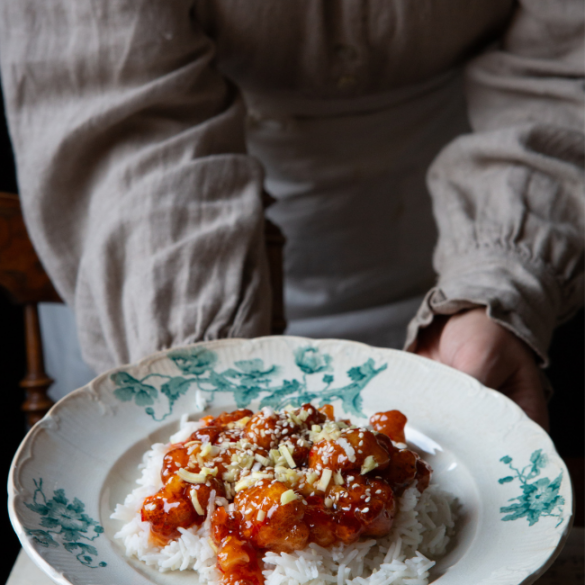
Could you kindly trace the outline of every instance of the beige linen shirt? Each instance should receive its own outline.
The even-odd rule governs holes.
[[[439,313],[450,314],[468,306],[486,305],[490,315],[526,341],[545,362],[553,327],[581,306],[583,290],[583,10],[581,0],[334,0],[49,0],[0,0],[0,65],[25,217],[35,246],[59,293],[75,311],[84,358],[98,372],[172,345],[227,336],[252,336],[268,333],[270,302],[262,232],[262,163],[246,152],[244,129],[246,110],[241,94],[322,104],[322,116],[342,115],[338,106],[421,83],[464,67],[467,110],[472,130],[446,145],[428,171],[428,186],[439,233],[433,261],[439,277],[409,328],[406,346],[413,349],[418,329]]]

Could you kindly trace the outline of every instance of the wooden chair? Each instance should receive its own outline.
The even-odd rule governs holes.
[[[19,199],[17,195],[0,192],[0,288],[6,292],[11,301],[24,307],[26,358],[27,369],[26,374],[20,385],[24,388],[26,396],[22,408],[26,415],[28,425],[31,426],[41,419],[53,404],[46,391],[54,381],[45,373],[37,305],[41,302],[62,302],[45,271],[29,238],[23,219]],[[284,238],[278,227],[266,220],[265,225],[265,238],[270,271],[273,298],[272,323],[271,330],[272,334],[282,334],[286,326],[284,317],[282,252],[284,244]],[[266,194],[264,198],[265,208],[274,201]]]
[[[26,396],[22,408],[26,414],[27,422],[31,426],[39,420],[53,404],[46,392],[53,381],[45,372],[37,306],[38,302],[60,302],[61,300],[45,272],[29,239],[23,219],[18,197],[12,194],[0,193],[0,286],[7,294],[11,301],[24,307],[26,355],[26,374],[20,385],[24,388]]]

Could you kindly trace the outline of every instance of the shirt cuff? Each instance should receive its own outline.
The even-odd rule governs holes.
[[[435,315],[451,315],[466,309],[485,306],[489,317],[522,339],[537,355],[543,367],[549,366],[548,350],[558,315],[562,305],[561,288],[551,271],[546,265],[531,261],[525,261],[515,253],[503,250],[474,250],[467,254],[451,259],[443,264],[437,285],[427,293],[417,313],[408,326],[405,347],[406,351],[415,351],[419,331],[431,323]]]

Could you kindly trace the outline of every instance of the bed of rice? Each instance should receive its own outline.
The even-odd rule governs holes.
[[[453,532],[455,499],[432,483],[422,495],[414,488],[407,489],[398,502],[398,509],[391,534],[378,540],[369,539],[349,545],[338,545],[326,550],[313,543],[303,550],[289,554],[268,552],[264,555],[266,585],[427,585],[430,571],[436,559],[444,554]],[[200,528],[180,529],[182,536],[162,549],[149,543],[149,522],[141,522],[140,511],[145,498],[156,493],[162,486],[160,475],[163,457],[169,448],[168,444],[155,444],[144,456],[141,466],[142,474],[137,481],[138,487],[127,496],[123,504],[118,504],[112,518],[122,521],[124,525],[115,537],[121,541],[128,556],[136,558],[161,571],[190,570],[196,571],[199,585],[220,585],[220,576],[216,566],[216,555],[209,541],[210,519],[214,506],[226,502],[220,498],[210,501],[206,522]],[[186,440],[199,424],[182,419],[180,431],[171,437],[171,444]]]

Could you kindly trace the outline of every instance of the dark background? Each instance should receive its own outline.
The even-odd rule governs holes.
[[[566,460],[573,474],[573,483],[583,485],[583,461],[585,437],[584,430],[584,392],[585,388],[584,373],[584,315],[582,310],[569,322],[558,328],[555,334],[550,354],[552,364],[548,373],[556,393],[550,404],[551,418],[551,435],[561,456]],[[18,386],[25,373],[25,353],[22,308],[11,304],[0,290],[0,369],[2,376],[2,405],[0,409],[0,428],[2,432],[2,444],[0,464],[1,484],[6,485],[10,462],[25,433],[25,421],[19,407],[23,400],[23,392]],[[17,193],[17,185],[10,143],[3,114],[4,110],[0,94],[0,191]],[[0,583],[5,583],[20,547],[18,540],[10,526],[6,506],[1,506],[0,528],[5,536],[0,565]],[[579,501],[576,523],[583,524],[583,502]]]

